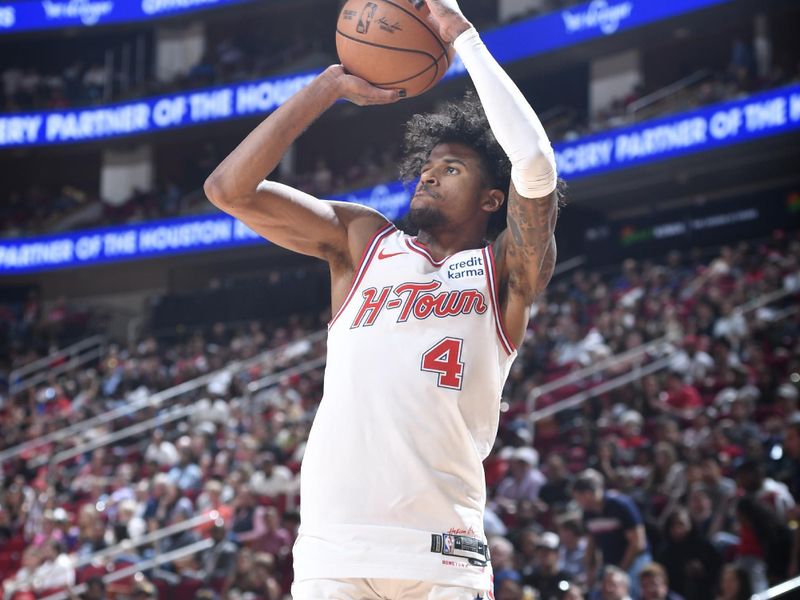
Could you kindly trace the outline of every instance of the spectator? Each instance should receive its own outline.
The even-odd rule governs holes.
[[[600,600],[633,600],[630,591],[630,581],[629,576],[625,571],[614,566],[608,566],[604,568],[601,587]]]
[[[629,574],[628,579],[635,577],[638,582],[638,573],[644,565],[652,561],[648,547],[641,515],[637,507],[629,497],[614,491],[605,491],[603,476],[595,470],[589,469],[578,475],[573,485],[573,497],[584,513],[583,522],[590,537],[586,552],[587,579],[590,589],[593,585],[597,568],[596,552],[599,551],[604,566],[617,566]],[[626,588],[630,587],[630,580]]]
[[[498,600],[524,600],[523,589],[520,583],[520,578],[519,574],[510,574],[503,577],[498,581],[495,577],[495,598]]]
[[[214,545],[199,554],[198,561],[200,568],[200,577],[203,581],[212,585],[223,583],[231,573],[235,566],[238,549],[236,545],[227,538],[227,529],[223,520],[219,518],[212,526],[210,534]]]
[[[706,535],[712,536],[727,524],[726,520],[731,508],[731,503],[736,493],[736,484],[732,479],[723,476],[719,456],[710,452],[701,459],[702,473],[702,479],[711,501],[713,512],[712,520]]]
[[[705,537],[711,539],[716,532],[714,528],[714,511],[710,495],[705,484],[698,483],[691,486],[686,499],[686,503],[692,527]]]
[[[504,500],[509,506],[515,506],[520,500],[534,500],[539,497],[539,493],[546,480],[544,476],[538,468],[539,460],[538,452],[534,449],[529,447],[519,447],[513,451],[510,458],[509,473],[500,483],[497,490],[497,499],[501,504]]]
[[[754,592],[760,592],[786,579],[789,567],[793,537],[787,525],[767,506],[750,496],[744,496],[737,502],[736,513],[740,534],[740,541],[738,550],[742,566],[747,569]]]
[[[145,451],[145,460],[161,467],[173,467],[179,462],[180,456],[174,444],[168,440],[164,439],[164,433],[162,429],[158,428],[153,431],[151,440]]]
[[[584,594],[582,589],[577,585],[573,583],[568,583],[562,594],[561,600],[584,600]]]
[[[499,591],[504,580],[509,579],[518,584],[521,582],[521,576],[514,566],[515,562],[514,547],[509,540],[503,537],[495,537],[488,540],[490,548],[491,559],[494,572],[494,588],[495,596],[499,596]]]
[[[80,597],[81,600],[107,600],[106,586],[101,576],[93,576],[86,580],[86,590]]]
[[[587,538],[584,536],[580,516],[568,515],[559,520],[558,531],[561,543],[559,550],[559,569],[569,574],[569,579],[580,582],[585,582],[585,556],[587,545]]]
[[[772,509],[779,520],[784,520],[795,507],[794,500],[786,485],[766,476],[763,461],[753,458],[742,461],[736,468],[736,476],[738,484],[746,494],[750,495],[760,503]]]
[[[72,561],[59,541],[51,539],[41,547],[41,556],[42,562],[33,574],[34,588],[38,590],[50,590],[74,585],[76,576],[75,570]]]
[[[747,570],[740,566],[734,564],[730,564],[725,566],[722,572],[720,587],[720,592],[715,600],[750,600],[753,594],[753,590]]]
[[[190,491],[199,492],[202,484],[202,472],[199,466],[195,463],[193,453],[191,446],[191,437],[184,436],[178,440],[177,448],[179,452],[180,456],[179,462],[169,471],[168,476],[171,481],[176,484],[181,491]]]
[[[560,541],[558,535],[552,532],[545,532],[539,537],[536,547],[538,568],[527,578],[522,582],[533,587],[538,593],[539,600],[559,600],[564,585],[570,578],[569,574],[559,568],[559,553]]]
[[[704,404],[702,398],[694,385],[687,384],[683,380],[683,374],[675,371],[670,371],[667,377],[666,392],[665,399],[659,405],[662,410],[667,413],[686,421],[692,420],[703,408]]]
[[[250,485],[257,495],[272,498],[282,494],[292,493],[297,490],[294,476],[288,467],[276,463],[275,455],[270,452],[265,452],[261,456],[257,469],[250,479]]]
[[[683,340],[683,348],[679,350],[673,355],[670,367],[673,371],[684,374],[684,379],[687,384],[694,384],[702,382],[706,376],[714,367],[714,361],[708,353],[701,349],[701,339],[692,335],[687,335]]]
[[[669,589],[669,583],[666,572],[662,566],[657,563],[651,563],[643,568],[640,574],[640,587],[642,591],[641,600],[684,600],[683,597]]]
[[[539,499],[547,505],[551,512],[561,512],[571,500],[570,489],[572,479],[566,466],[564,459],[560,454],[553,453],[548,456],[545,467],[546,481],[541,488],[539,492]]]

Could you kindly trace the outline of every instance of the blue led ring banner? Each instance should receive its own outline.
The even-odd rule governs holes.
[[[0,35],[6,34],[71,27],[87,27],[149,20],[218,7],[240,4],[253,0],[29,0],[22,2],[0,6]]]
[[[554,145],[560,174],[568,180],[634,167],[640,164],[698,152],[800,129],[800,84],[781,89],[612,131],[573,142]],[[262,243],[261,239],[241,223],[226,215],[204,216],[156,221],[143,224],[0,242],[0,275],[6,275],[193,252]],[[404,215],[411,195],[398,181],[337,198],[370,206],[393,220]]]
[[[0,115],[0,148],[82,142],[133,135],[264,113],[273,110],[312,79],[316,72],[194,91],[93,108]],[[482,37],[491,51],[500,62],[504,63],[569,46],[728,1],[724,0],[672,0],[665,2],[654,0],[595,0],[585,4],[483,33]],[[463,75],[465,71],[461,60],[456,60],[448,73],[449,77]],[[196,2],[200,0],[149,0],[155,2]]]
[[[493,30],[481,33],[482,38],[498,62],[505,63],[556,50],[657,22],[702,9],[731,2],[727,0],[594,0],[570,8],[525,20]],[[464,71],[463,63],[457,59],[452,71],[459,73]]]
[[[568,143],[555,144],[559,174],[568,180],[630,168],[645,163],[703,151],[800,129],[800,83],[746,98],[647,122]],[[6,275],[226,248],[263,243],[261,239],[241,223],[226,215],[217,214],[151,222],[143,224],[56,235],[0,241],[0,275]],[[376,209],[393,221],[407,212],[410,195],[399,181],[337,198],[342,200],[361,203]]]
[[[264,240],[242,223],[227,215],[218,213],[206,215],[161,220],[127,226],[119,226],[54,235],[25,238],[21,240],[0,240],[0,275],[9,275],[164,256],[211,250],[220,250],[264,243]],[[410,193],[401,183],[397,182],[334,198],[364,204],[375,208],[394,221],[406,212],[410,199]]]
[[[0,116],[0,148],[91,141],[137,134],[269,112],[275,109],[310,82],[318,73],[314,72],[220,87],[80,110],[11,114]]]
[[[795,84],[786,87],[757,94],[748,97],[649,121],[638,125],[620,128],[569,142],[554,145],[559,175],[568,180],[634,167],[646,163],[713,149],[767,136],[800,129],[800,85]]]

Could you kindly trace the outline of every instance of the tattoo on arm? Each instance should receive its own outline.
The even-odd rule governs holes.
[[[531,300],[541,293],[551,278],[555,265],[556,249],[553,235],[558,214],[558,196],[556,191],[546,197],[535,199],[522,198],[512,186],[509,196],[508,214],[507,221],[511,237],[506,239],[506,249],[509,260],[510,274],[509,285],[518,293]]]

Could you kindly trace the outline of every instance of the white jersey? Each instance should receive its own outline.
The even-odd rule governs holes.
[[[301,527],[294,549],[295,581],[316,578],[381,578],[422,580],[482,589],[490,588],[491,568],[481,555],[485,541],[483,520],[486,492],[482,463],[492,448],[497,432],[501,392],[516,351],[504,332],[498,308],[492,248],[466,250],[437,262],[420,242],[389,225],[380,230],[369,244],[345,302],[330,323],[324,395],[311,430],[301,469]]]

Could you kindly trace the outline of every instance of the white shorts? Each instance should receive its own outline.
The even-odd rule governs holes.
[[[292,600],[494,600],[494,596],[488,591],[471,589],[428,582],[397,579],[311,579],[293,583],[292,588]]]

